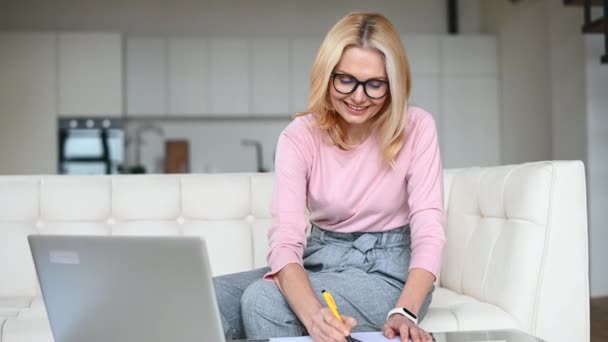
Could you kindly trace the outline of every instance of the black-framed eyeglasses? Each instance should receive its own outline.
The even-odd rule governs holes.
[[[372,78],[365,81],[360,81],[351,75],[343,73],[331,73],[333,80],[333,85],[336,91],[342,94],[350,94],[356,91],[359,85],[362,85],[365,93],[369,97],[373,99],[379,99],[383,97],[388,93],[389,87],[389,83],[384,80]]]

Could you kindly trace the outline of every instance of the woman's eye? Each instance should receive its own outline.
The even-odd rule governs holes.
[[[368,83],[368,84],[371,88],[376,89],[378,89],[384,86],[384,82],[375,80],[373,80]]]
[[[353,77],[343,76],[339,78],[339,81],[343,84],[352,84],[354,81]]]

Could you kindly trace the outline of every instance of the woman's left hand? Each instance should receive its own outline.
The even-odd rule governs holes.
[[[402,342],[409,342],[410,338],[414,342],[424,342],[433,341],[433,340],[430,334],[415,324],[410,320],[403,316],[398,314],[394,314],[390,316],[388,321],[383,325],[383,332],[384,336],[390,339],[394,338],[396,335],[400,335]]]

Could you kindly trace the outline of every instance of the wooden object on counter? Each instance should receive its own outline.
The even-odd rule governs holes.
[[[186,173],[190,172],[189,144],[187,140],[166,140],[165,143],[165,158],[164,173]]]

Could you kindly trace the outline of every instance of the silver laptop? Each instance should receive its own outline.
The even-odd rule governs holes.
[[[199,238],[171,237],[60,236],[30,235],[29,242],[55,342],[112,342],[224,341],[219,313],[213,286],[205,241]]]

